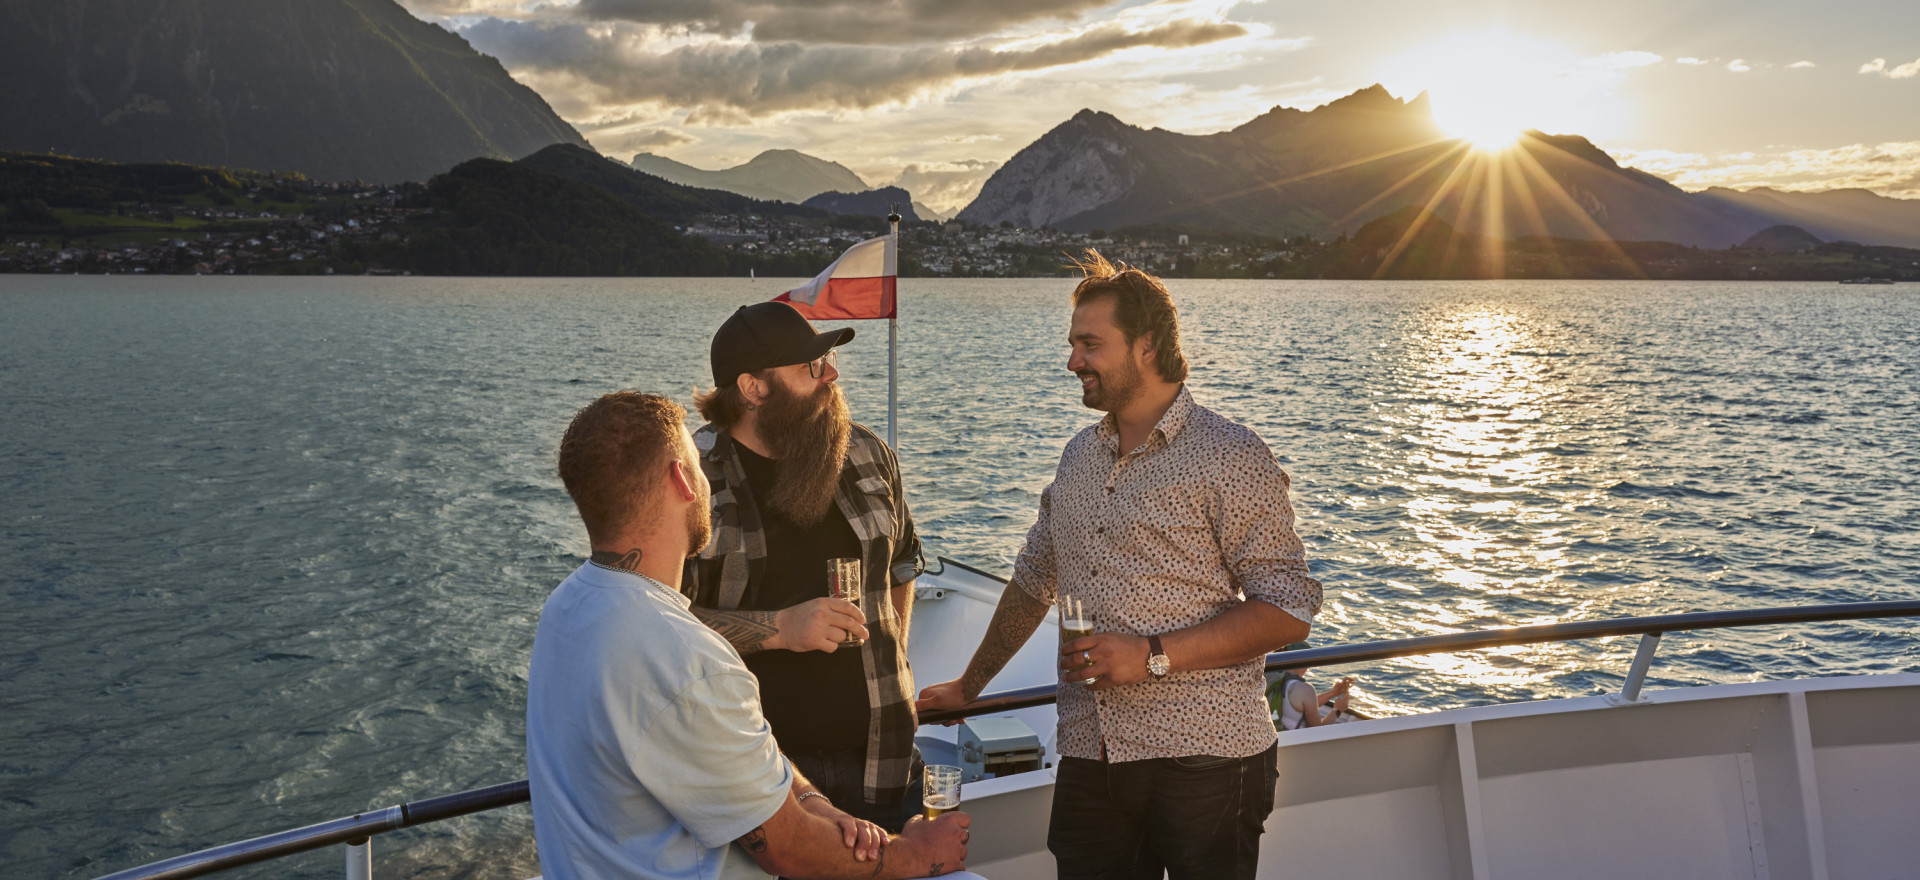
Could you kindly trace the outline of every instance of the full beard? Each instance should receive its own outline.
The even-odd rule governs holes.
[[[811,396],[802,396],[777,385],[760,411],[758,432],[780,464],[779,474],[765,501],[770,507],[805,529],[821,521],[832,502],[846,458],[851,429],[850,413],[838,385],[827,384]]]
[[[1096,410],[1110,412],[1123,408],[1137,396],[1144,384],[1142,374],[1132,361],[1122,361],[1121,367],[1106,374],[1088,370],[1079,371],[1076,375],[1084,377],[1090,375],[1095,378],[1095,385],[1083,389],[1083,405]]]

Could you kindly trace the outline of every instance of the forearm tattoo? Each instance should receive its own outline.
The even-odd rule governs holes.
[[[879,851],[872,871],[869,876],[869,880],[881,876],[884,869],[884,865],[886,854],[886,850],[883,846]]]
[[[589,558],[590,561],[603,567],[637,573],[642,559],[642,551],[636,548],[624,551],[602,550],[593,550]]]
[[[1004,591],[981,645],[976,650],[961,680],[962,695],[970,701],[978,697],[989,683],[1026,642],[1044,619],[1049,609],[1048,604],[1030,595],[1018,585],[1009,584]]]
[[[769,611],[723,611],[695,606],[693,610],[695,616],[728,641],[743,656],[763,651],[766,642],[779,632],[775,623],[777,612]]]
[[[739,838],[736,842],[749,852],[757,854],[763,852],[767,845],[767,837],[763,826],[756,828]]]

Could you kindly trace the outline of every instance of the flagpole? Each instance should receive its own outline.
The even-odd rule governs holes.
[[[888,444],[897,454],[899,449],[897,439],[897,323],[898,297],[896,280],[896,295],[894,315],[889,317],[888,429]],[[898,252],[898,228],[902,217],[897,211],[897,206],[890,206],[888,220],[896,256]]]

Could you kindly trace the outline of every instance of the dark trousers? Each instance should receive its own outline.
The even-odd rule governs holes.
[[[1158,880],[1164,871],[1169,880],[1254,880],[1260,836],[1273,805],[1277,776],[1275,747],[1258,754],[1245,758],[1197,756],[1112,763],[1067,757],[1059,761],[1047,846],[1056,858],[1059,880]]]
[[[865,752],[858,749],[819,753],[796,753],[787,755],[795,767],[839,809],[857,818],[873,822],[893,833],[900,832],[908,819],[922,809],[922,765],[916,748],[905,795],[898,802],[871,804],[864,799]]]

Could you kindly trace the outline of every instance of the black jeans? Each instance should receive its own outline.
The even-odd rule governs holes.
[[[922,810],[922,764],[916,747],[906,793],[899,802],[880,804],[867,803],[864,793],[865,753],[862,749],[820,753],[798,753],[787,755],[795,767],[839,809],[857,818],[873,822],[893,833],[898,833],[910,817]]]
[[[1056,858],[1059,880],[1158,880],[1164,871],[1169,880],[1254,880],[1260,837],[1273,806],[1277,776],[1275,747],[1245,759],[1198,756],[1113,763],[1067,757],[1059,762],[1047,846]]]

